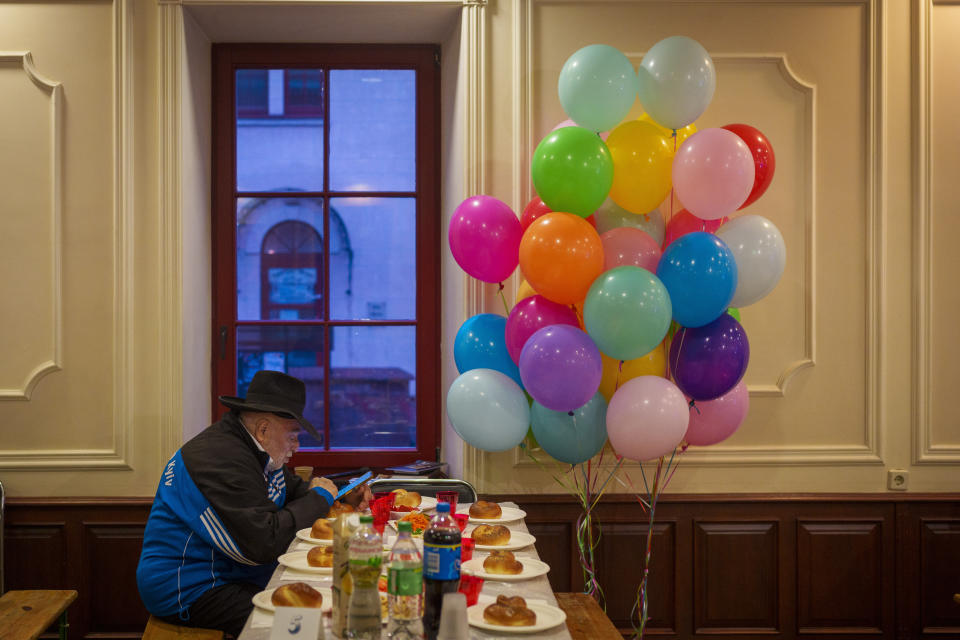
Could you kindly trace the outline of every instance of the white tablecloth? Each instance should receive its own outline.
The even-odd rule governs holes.
[[[550,605],[558,606],[546,575],[519,582],[511,582],[485,581],[481,593],[495,597],[500,594],[519,595],[528,600],[537,599],[545,601]],[[494,633],[470,627],[470,639],[477,639],[510,637],[519,640],[526,638],[542,640],[571,640],[571,635],[564,624],[545,631],[533,634]],[[268,640],[273,618],[272,614],[255,608],[242,631],[239,640]],[[268,583],[268,588],[273,588],[283,583],[301,580],[329,588],[332,584],[332,577],[314,574],[300,574],[300,576],[291,576],[291,571],[279,565]],[[534,545],[514,552],[519,559],[526,557],[540,559]],[[523,520],[504,523],[510,530],[528,532],[527,528]],[[330,631],[330,616],[324,616],[325,636],[328,640],[334,637]],[[289,550],[310,547],[305,543],[295,539]],[[487,554],[481,551],[474,551],[474,558],[484,558]],[[517,504],[506,502],[502,506],[517,508]]]

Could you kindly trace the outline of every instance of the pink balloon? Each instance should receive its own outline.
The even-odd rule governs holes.
[[[664,250],[671,243],[678,238],[689,233],[696,231],[702,231],[713,233],[724,223],[728,221],[728,217],[724,217],[714,220],[706,220],[698,218],[685,209],[682,209],[670,218],[666,225],[663,246]]]
[[[535,295],[525,298],[516,304],[511,311],[506,321],[505,336],[508,352],[512,360],[519,365],[519,360],[523,347],[529,338],[538,330],[548,325],[563,324],[579,328],[579,323],[576,313],[569,307],[552,301],[539,295]]]
[[[659,245],[649,234],[642,230],[631,227],[616,227],[600,235],[604,254],[604,270],[608,270],[618,266],[628,265],[641,267],[655,274],[662,252]]]
[[[451,252],[459,266],[470,275],[480,280],[491,283],[501,282],[511,275],[519,264],[519,247],[523,229],[515,213],[503,202],[490,196],[478,195],[469,198],[462,202],[453,213],[448,235]]]
[[[690,213],[704,220],[717,219],[735,212],[749,195],[754,185],[755,173],[755,164],[749,148],[738,135],[725,129],[709,128],[695,133],[684,142],[674,159],[672,167],[672,178],[676,195]]]
[[[749,406],[749,396],[745,383],[741,380],[735,387],[724,395],[712,400],[695,403],[691,409],[688,429],[684,438],[689,445],[706,446],[718,443],[731,436],[738,428],[746,416]]]
[[[607,409],[606,422],[609,441],[619,455],[638,461],[652,460],[671,453],[682,441],[689,422],[689,406],[683,394],[673,382],[657,376],[639,376],[624,383],[612,396]]]

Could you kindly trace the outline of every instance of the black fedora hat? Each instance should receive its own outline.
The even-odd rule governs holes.
[[[314,426],[302,416],[306,400],[305,384],[299,379],[281,372],[262,369],[255,374],[248,388],[246,397],[219,396],[219,401],[229,408],[241,411],[257,411],[273,413],[297,420],[311,435],[319,440],[322,438]]]

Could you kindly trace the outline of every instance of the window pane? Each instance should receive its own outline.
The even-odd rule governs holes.
[[[257,371],[263,369],[282,371],[303,380],[306,385],[307,399],[303,415],[322,435],[324,426],[323,400],[324,396],[324,327],[265,326],[259,327],[242,326],[237,328],[237,395],[244,398],[250,382]],[[301,446],[317,447],[323,445],[304,432],[300,437]]]
[[[332,191],[415,191],[416,133],[416,72],[412,70],[330,70],[330,182]]]
[[[337,240],[337,228],[342,227],[340,245],[345,247],[345,251],[335,255],[331,244],[330,271],[330,318],[342,320],[416,320],[416,200],[412,198],[331,198],[331,241]]]
[[[323,77],[321,69],[241,69],[236,72],[237,99],[236,144],[237,190],[242,191],[323,191]]]
[[[291,198],[239,198],[237,204],[237,316],[239,320],[289,320],[322,319],[324,314],[323,221],[323,199]]]
[[[415,326],[391,327],[348,326],[332,328],[331,373],[330,449],[347,449],[416,448],[416,367]]]

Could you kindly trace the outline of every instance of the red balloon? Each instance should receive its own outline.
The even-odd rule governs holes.
[[[522,228],[525,231],[533,221],[541,216],[553,212],[543,201],[539,196],[534,196],[526,206],[523,211],[520,220]]]
[[[738,209],[742,209],[758,199],[767,189],[772,181],[775,169],[775,155],[771,144],[764,134],[754,127],[744,124],[730,124],[722,127],[734,133],[744,141],[750,150],[755,164],[755,178],[754,185],[748,197]]]
[[[586,221],[591,224],[594,228],[595,229],[597,228],[597,224],[595,219],[594,214],[592,214],[586,218]]]
[[[722,224],[728,221],[729,217],[724,217],[719,219],[705,220],[697,217],[685,209],[681,209],[680,211],[672,216],[667,223],[665,228],[664,241],[662,246],[665,250],[673,241],[682,236],[695,231],[702,231],[710,233],[716,232]]]

